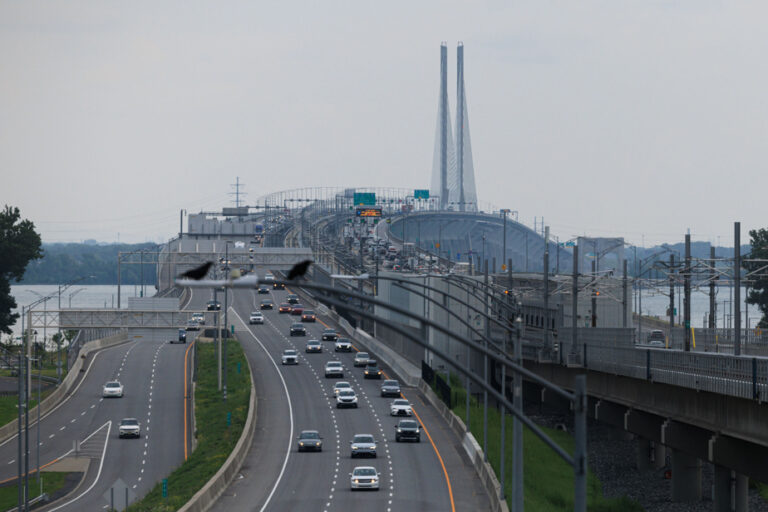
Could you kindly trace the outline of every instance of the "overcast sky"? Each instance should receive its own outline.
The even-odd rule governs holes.
[[[750,228],[767,227],[768,159],[768,2],[684,1],[353,2],[27,1],[0,0],[0,203],[18,206],[37,226],[46,242],[86,240],[139,242],[168,240],[178,229],[179,210],[217,209],[230,204],[231,185],[239,175],[250,200],[272,191],[308,186],[429,186],[437,110],[440,41],[448,41],[451,112],[455,115],[455,46],[464,41],[467,102],[479,201],[514,210],[527,225],[543,216],[555,235],[623,236],[636,245],[680,241],[689,227],[693,238],[732,246],[733,221],[742,221],[742,240]]]

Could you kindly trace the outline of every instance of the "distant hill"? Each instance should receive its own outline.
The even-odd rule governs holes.
[[[100,245],[87,240],[86,243],[43,243],[42,248],[44,257],[30,263],[21,284],[54,284],[63,283],[86,276],[95,276],[82,284],[117,284],[117,262],[118,252],[130,252],[144,249],[155,251],[158,247],[155,243],[133,244],[112,244]],[[141,280],[141,266],[132,264],[121,266],[121,283],[126,284],[139,284]],[[145,264],[143,270],[145,284],[154,283],[156,278],[156,267],[152,264]]]

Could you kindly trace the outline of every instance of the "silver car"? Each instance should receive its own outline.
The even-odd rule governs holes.
[[[336,408],[351,407],[358,408],[358,401],[357,397],[355,393],[352,389],[341,389],[336,396]]]
[[[341,361],[328,361],[325,366],[325,378],[334,377],[343,377],[343,367]]]
[[[338,395],[338,393],[342,390],[352,390],[352,387],[350,383],[346,381],[339,381],[337,382],[336,382],[333,389],[334,397]]]
[[[377,455],[375,438],[369,434],[356,434],[350,444],[351,446],[351,458],[367,456],[375,458]]]
[[[357,367],[366,366],[368,362],[369,358],[369,354],[366,352],[359,352],[355,355],[354,360],[354,366]]]
[[[140,425],[137,419],[133,418],[125,418],[120,421],[118,432],[120,438],[127,437],[135,437],[140,438]]]
[[[350,473],[350,478],[351,490],[368,489],[379,490],[379,476],[377,471],[374,467],[368,466],[358,466],[353,469],[352,473]]]
[[[293,349],[285,349],[281,357],[283,365],[298,364],[298,351]]]

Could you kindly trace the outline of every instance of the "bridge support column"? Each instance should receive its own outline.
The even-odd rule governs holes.
[[[663,468],[666,464],[666,448],[663,444],[658,442],[654,442],[653,447],[653,466],[655,469],[659,469]]]
[[[749,477],[742,474],[736,473],[735,492],[735,508],[736,512],[748,512],[749,508],[748,492],[749,484]]]
[[[732,471],[728,468],[718,465],[714,465],[713,500],[713,508],[714,512],[731,512],[731,499]]]
[[[672,482],[672,502],[688,502],[699,501],[701,498],[701,460],[696,457],[680,451],[673,449],[671,458]]]
[[[637,437],[636,442],[636,464],[638,471],[647,471],[651,469],[651,445],[650,441],[641,437]]]

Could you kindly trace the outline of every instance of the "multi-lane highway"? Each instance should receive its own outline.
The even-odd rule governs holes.
[[[380,380],[363,380],[363,369],[352,366],[353,353],[333,353],[334,342],[324,342],[323,354],[306,354],[304,350],[307,340],[320,339],[327,320],[306,324],[308,336],[304,337],[289,337],[289,327],[298,317],[267,310],[264,325],[248,325],[248,314],[257,309],[261,298],[271,297],[277,306],[291,290],[272,290],[269,296],[242,290],[231,293],[230,324],[236,325],[245,352],[253,368],[258,402],[254,442],[241,470],[241,478],[236,478],[212,510],[219,511],[246,510],[307,511],[354,510],[400,510],[407,509],[437,511],[466,510],[488,510],[489,504],[479,481],[460,453],[462,449],[446,425],[414,388],[404,388],[403,393],[413,404],[418,418],[424,426],[421,443],[395,443],[395,426],[399,418],[389,416],[390,398],[380,397]],[[379,472],[382,484],[379,491],[351,492],[349,473],[358,465],[373,465]],[[374,459],[351,459],[350,441],[355,434],[373,434],[378,444],[378,457]],[[359,409],[337,409],[332,394],[333,384],[339,380],[349,381],[358,394]],[[295,437],[303,430],[318,430],[323,438],[323,452],[298,452]],[[344,367],[344,378],[324,378],[324,364],[330,360],[340,360]],[[298,366],[282,366],[279,357],[285,348],[296,348],[300,354]]]
[[[45,510],[102,510],[110,504],[104,496],[115,483],[120,481],[129,488],[131,497],[141,497],[185,459],[184,402],[185,357],[189,359],[188,344],[169,344],[167,339],[140,338],[92,354],[86,371],[69,398],[42,419],[40,431],[40,465],[46,467],[73,455],[73,442],[80,441],[78,455],[90,458],[90,465],[84,482],[66,498],[48,506]],[[13,437],[0,445],[0,481],[14,480],[17,475],[17,438]],[[117,432],[120,420],[126,417],[136,417],[142,425],[142,436],[138,439],[120,439]],[[105,382],[117,379],[124,385],[123,398],[102,398],[102,388]],[[30,417],[30,471],[36,468],[36,453],[37,426]],[[189,309],[202,310],[209,295],[198,290],[191,295],[185,306]],[[32,476],[29,485],[35,486]]]

